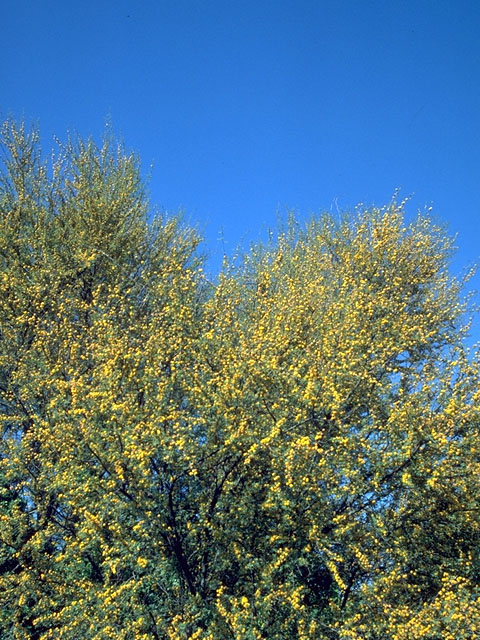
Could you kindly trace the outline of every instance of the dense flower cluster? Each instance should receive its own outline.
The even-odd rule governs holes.
[[[461,284],[448,274],[451,240],[424,215],[407,224],[401,203],[358,211],[340,221],[324,214],[302,230],[293,220],[268,245],[255,247],[235,264],[226,264],[214,285],[203,274],[196,233],[174,219],[150,218],[136,160],[107,138],[101,147],[80,140],[66,144],[52,166],[43,165],[37,133],[8,121],[1,132],[5,163],[0,178],[0,636],[5,640],[323,640],[465,640],[480,637],[480,464],[478,360],[465,350]]]

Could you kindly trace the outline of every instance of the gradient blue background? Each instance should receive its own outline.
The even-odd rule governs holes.
[[[480,85],[480,3],[476,0],[333,1],[283,0],[272,1],[120,0],[71,2],[56,0],[3,0],[0,69],[0,114],[38,121],[46,151],[54,145],[52,136],[65,137],[67,130],[100,137],[108,118],[129,147],[140,154],[146,175],[151,169],[151,200],[169,211],[184,209],[189,220],[198,223],[206,238],[212,270],[218,265],[222,251],[233,252],[240,240],[247,244],[276,224],[277,213],[293,207],[301,218],[324,209],[335,211],[351,208],[359,202],[383,205],[399,187],[403,196],[412,195],[409,212],[433,203],[435,215],[458,234],[455,271],[479,259]]]

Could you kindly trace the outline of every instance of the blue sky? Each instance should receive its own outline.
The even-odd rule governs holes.
[[[56,0],[3,0],[0,69],[0,114],[38,121],[46,150],[53,146],[52,136],[65,137],[67,130],[100,137],[108,118],[129,147],[140,154],[145,175],[152,164],[150,188],[152,201],[170,211],[185,210],[187,218],[201,226],[214,266],[224,247],[231,253],[240,241],[248,243],[276,224],[277,213],[292,207],[302,219],[321,210],[349,209],[359,202],[383,205],[399,187],[403,196],[411,194],[410,212],[433,202],[435,215],[458,234],[459,253],[453,267],[470,264],[479,259],[480,89],[480,2],[463,0],[315,1],[101,0],[74,3]]]

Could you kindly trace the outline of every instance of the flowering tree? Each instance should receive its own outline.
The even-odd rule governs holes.
[[[479,480],[480,463],[478,362],[465,350],[461,285],[447,272],[452,241],[424,215],[407,225],[401,202],[362,211],[339,221],[325,214],[302,230],[293,220],[269,245],[252,248],[238,264],[225,266],[214,285],[203,276],[196,233],[174,219],[150,218],[136,160],[107,137],[101,146],[79,140],[66,144],[51,167],[43,164],[36,133],[8,121],[3,128],[4,162],[0,190],[0,634],[4,639],[251,640],[329,639],[455,640],[480,635]]]

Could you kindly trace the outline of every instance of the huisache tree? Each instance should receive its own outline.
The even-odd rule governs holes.
[[[0,178],[0,634],[6,640],[148,640],[306,640],[310,638],[341,640],[465,640],[480,636],[480,464],[478,359],[464,347],[467,330],[462,284],[448,273],[453,242],[425,214],[407,223],[402,202],[361,210],[339,219],[323,214],[304,227],[292,220],[267,245],[255,246],[236,262],[225,264],[214,284],[203,275],[198,235],[175,218],[152,216],[135,159],[107,135],[101,145],[79,139],[66,143],[49,166],[43,161],[36,132],[8,120],[2,128],[3,167]]]

